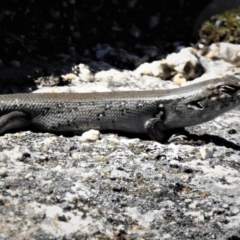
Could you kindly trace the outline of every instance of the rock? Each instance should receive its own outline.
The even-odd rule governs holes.
[[[136,74],[143,75],[153,75],[152,73],[151,64],[149,63],[144,63],[140,65],[135,71]]]
[[[170,54],[164,59],[159,61],[155,61],[151,63],[144,63],[139,66],[135,71],[136,74],[142,75],[146,74],[147,75],[151,75],[156,77],[160,77],[162,79],[167,79],[179,73],[186,79],[195,78],[201,73],[202,73],[202,67],[200,63],[199,62],[196,50],[190,47],[186,48],[184,48],[178,53],[174,53]]]
[[[143,75],[148,75],[152,76],[159,77],[162,79],[167,79],[171,77],[171,69],[168,65],[165,60],[161,60],[159,61],[155,61],[151,63],[144,63],[139,66],[135,71],[136,74]]]
[[[70,83],[74,80],[79,81],[80,79],[77,75],[72,73],[69,73],[65,75],[62,75],[63,81],[67,83]]]
[[[184,84],[185,82],[186,84],[186,78],[184,77],[182,73],[178,73],[174,76],[173,81],[175,84],[180,86]]]
[[[240,66],[240,44],[234,44],[222,42],[223,43],[211,44],[211,46],[209,48],[210,50],[206,56],[207,58],[214,59],[219,58],[231,63],[237,66]]]
[[[165,60],[160,60],[162,61],[155,61],[151,63],[151,67],[152,75],[156,77],[159,77],[163,79],[167,79],[171,77],[171,71],[172,73],[171,69],[168,64]]]
[[[83,65],[82,63],[78,65],[73,67],[73,69],[72,69],[75,74],[79,76],[79,80],[82,81],[86,82],[90,82],[94,81],[94,77],[88,65],[84,64]]]
[[[81,137],[81,141],[84,142],[91,142],[96,141],[98,140],[100,136],[100,132],[96,130],[92,130],[94,129],[90,130],[86,132],[83,133]]]
[[[228,146],[229,142],[239,143],[239,134],[227,134],[227,130],[236,124],[236,131],[239,132],[239,111],[235,111],[224,117],[198,126],[188,127],[187,131],[196,135],[205,135],[210,133],[222,137],[219,143],[213,138],[210,143],[205,143],[205,148],[210,150],[215,146],[214,158],[201,160],[199,155],[200,147],[193,144],[162,144],[154,141],[135,138],[127,138],[123,135],[109,134],[102,134],[99,140],[92,142],[82,142],[80,136],[62,136],[44,133],[21,132],[17,134],[7,134],[0,136],[1,144],[1,151],[8,155],[7,159],[3,155],[0,164],[0,186],[3,193],[0,197],[1,211],[1,220],[7,226],[1,230],[1,237],[8,239],[14,235],[14,239],[26,239],[26,234],[34,239],[40,236],[44,239],[49,238],[71,238],[78,236],[98,239],[104,237],[112,239],[122,231],[128,238],[133,236],[139,239],[159,239],[159,235],[167,239],[193,239],[194,235],[202,239],[209,238],[209,231],[217,233],[215,239],[226,239],[234,234],[232,226],[239,226],[239,170],[236,159],[239,151]],[[228,223],[224,225],[224,231],[216,231],[214,222],[221,222],[224,218],[228,219]],[[27,155],[19,160],[18,155],[26,151],[31,150],[31,156]],[[174,221],[169,223],[169,213],[174,217]],[[116,217],[113,222],[108,220],[110,215]],[[189,238],[189,229],[194,229]],[[16,232],[16,228],[21,229],[21,233]],[[223,127],[217,127],[220,121]],[[134,220],[134,227],[129,228]],[[226,137],[226,145],[222,146]],[[184,230],[180,230],[184,223]],[[237,147],[237,144],[231,146]]]
[[[213,157],[213,153],[212,149],[211,149],[207,147],[202,147],[200,148],[200,152],[202,159],[206,160],[204,159],[212,158]]]
[[[209,49],[208,53],[204,56],[206,57],[212,60],[213,59],[217,59],[215,58],[219,57],[219,50],[220,46],[219,48],[219,43],[215,44],[217,43],[214,43],[210,45],[208,49]]]
[[[32,93],[68,93],[72,91],[70,90],[71,88],[67,86],[62,86],[64,87],[44,87],[37,90]]]
[[[42,77],[38,77],[34,82],[40,87],[58,86],[56,85],[58,85],[60,81],[60,77],[48,76],[44,77],[46,76]]]
[[[198,76],[201,66],[198,59],[196,50],[190,47],[186,48],[183,48],[179,53],[175,53],[169,54],[166,58],[166,62],[176,73],[174,74],[181,73],[186,79],[195,78]]]

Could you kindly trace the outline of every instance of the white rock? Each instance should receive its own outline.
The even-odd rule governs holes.
[[[209,48],[210,49],[207,55],[206,56],[207,58],[212,59],[218,58],[223,59],[228,62],[232,63],[235,65],[240,66],[240,44],[234,44],[222,42],[223,43],[217,43],[212,44]]]
[[[197,51],[190,47],[182,49],[179,53],[173,53],[167,56],[166,60],[167,64],[173,68],[177,73],[182,73],[187,79],[192,78],[194,78],[196,74],[197,67],[199,63],[199,61],[197,57]]]
[[[174,75],[178,73],[181,73],[186,79],[193,78],[195,77],[197,72],[198,72],[198,68],[200,64],[198,58],[196,50],[190,47],[186,48],[183,48],[179,53],[175,53],[169,54],[165,60],[155,61],[151,63],[144,63],[139,66],[134,72],[135,74],[144,75],[148,75],[162,78],[163,79],[167,79]]]
[[[159,61],[155,61],[150,64],[151,69],[152,73],[153,76],[163,78],[161,79],[166,79],[170,77],[171,77],[171,71],[172,73],[171,69],[168,64],[165,60],[161,60]]]
[[[180,86],[186,83],[186,79],[183,75],[182,73],[178,73],[174,76],[173,81],[175,84]]]
[[[80,64],[76,67],[79,69],[77,69],[79,73],[78,74],[79,77],[81,81],[87,82],[91,82],[94,81],[94,77],[91,71],[90,70],[88,65],[82,64]]]
[[[37,90],[32,93],[66,93],[71,92],[69,87],[68,86],[64,86],[62,87],[44,87]]]
[[[110,69],[106,71],[101,71],[95,74],[95,81],[100,82],[104,81],[105,82],[109,82],[107,83],[113,82],[119,85],[123,85],[127,84],[125,82],[129,76],[128,71],[119,71],[115,69]]]
[[[137,69],[136,68],[134,72],[135,74],[144,75],[150,75],[151,77],[152,73],[151,64],[149,63],[145,63],[141,64]]]
[[[92,142],[98,140],[100,137],[100,132],[97,130],[95,130],[91,129],[91,130],[84,132],[81,137],[81,141],[84,142]]]
[[[76,75],[72,73],[69,73],[65,75],[62,75],[62,78],[67,82],[72,82],[74,80],[78,80],[79,82],[79,77]]]
[[[139,66],[134,72],[135,74],[144,75],[148,75],[163,78],[161,79],[166,79],[170,77],[171,75],[171,69],[168,65],[165,60],[161,60],[159,61],[155,61],[151,63],[144,63]]]
[[[101,83],[97,83],[99,84],[94,83],[92,84],[87,85],[71,86],[53,87],[44,87],[37,90],[32,93],[78,93],[95,92],[110,92],[110,89],[105,86],[107,84]]]
[[[235,64],[235,65],[240,66],[240,46],[239,44],[235,44],[227,43],[222,42],[221,44],[220,42],[220,48],[219,50],[220,58],[223,58],[225,60]]]
[[[107,84],[106,85],[103,81],[102,83],[98,83],[88,84],[83,86],[83,85],[76,87],[71,87],[70,90],[71,88],[70,92],[82,93],[93,92],[110,92],[110,89],[106,86]]]
[[[209,46],[209,50],[207,54],[205,56],[206,58],[213,59],[219,57],[219,48],[220,50],[219,46],[219,42],[218,44],[214,43]]]
[[[200,148],[200,152],[202,159],[212,158],[213,156],[213,150],[205,146]]]

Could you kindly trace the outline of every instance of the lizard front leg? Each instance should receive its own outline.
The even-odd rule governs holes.
[[[163,122],[163,121],[158,118],[152,118],[145,122],[144,127],[145,130],[148,135],[154,140],[158,142],[161,142],[164,138],[165,137],[162,131],[166,128]]]

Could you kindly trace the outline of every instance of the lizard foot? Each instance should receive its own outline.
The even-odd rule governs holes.
[[[168,140],[169,143],[183,141],[187,139],[187,137],[188,136],[184,135],[173,134]]]
[[[191,134],[187,133],[186,130],[182,129],[179,129],[180,132],[176,134],[170,135],[172,136],[168,138],[167,142],[170,143],[180,144],[183,145],[183,144],[195,146],[201,146],[203,143],[203,141],[195,137]],[[186,132],[186,135],[183,133]]]
[[[160,142],[164,139],[164,135],[162,131],[165,127],[163,122],[160,119],[156,118],[152,118],[145,122],[144,126],[145,130],[150,137],[154,140],[158,142]]]

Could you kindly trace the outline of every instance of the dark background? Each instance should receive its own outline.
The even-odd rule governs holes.
[[[170,0],[154,1],[132,0],[108,0],[90,1],[83,0],[79,1],[75,0],[54,1],[48,0],[27,0],[23,1],[17,0],[6,0],[1,2],[0,17],[0,58],[6,63],[15,59],[19,60],[27,56],[52,56],[59,53],[68,53],[74,51],[82,55],[91,54],[98,44],[108,44],[113,47],[122,48],[128,51],[135,52],[139,45],[153,45],[165,52],[171,52],[177,44],[188,44],[197,40],[192,37],[194,23],[196,18],[201,11],[210,1],[208,0],[195,1],[189,0]],[[151,21],[151,19],[158,19],[158,21]]]

